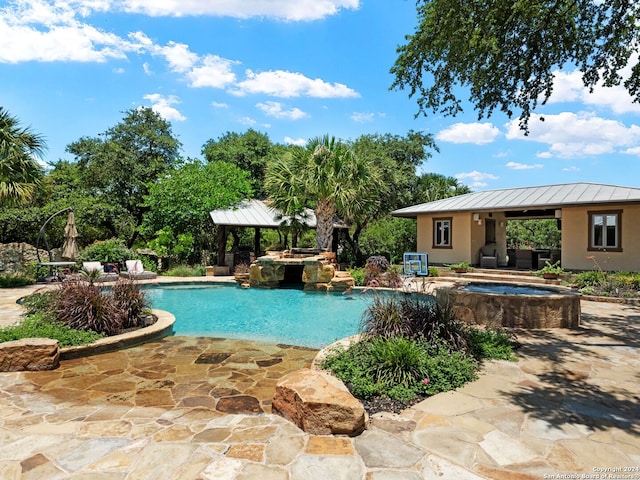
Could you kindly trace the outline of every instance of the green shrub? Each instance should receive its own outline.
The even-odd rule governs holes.
[[[21,299],[19,303],[26,309],[26,315],[28,315],[40,312],[53,312],[58,292],[54,290],[49,290],[47,291],[40,291]]]
[[[0,274],[0,288],[15,288],[24,286],[29,285],[35,283],[34,277],[22,272],[13,272],[15,273]]]
[[[103,241],[98,241],[88,246],[82,250],[79,256],[79,261],[99,261],[102,263],[116,263],[121,264],[126,260],[134,258],[133,252],[128,248],[126,246],[123,240],[115,238]]]
[[[368,373],[368,366],[371,359],[368,353],[368,345],[365,341],[352,344],[348,349],[342,347],[338,347],[332,350],[322,364],[322,368],[331,370],[335,376],[341,379],[347,386],[352,394],[358,398],[367,399],[379,394],[384,390],[384,386],[375,382],[373,378]]]
[[[336,349],[328,355],[321,367],[330,370],[345,383],[353,395],[359,398],[366,399],[376,396],[382,396],[404,401],[410,401],[420,395],[431,395],[457,388],[476,378],[477,363],[474,358],[458,351],[450,352],[447,346],[440,344],[430,344],[421,340],[393,339],[383,339],[379,338],[366,340],[353,344],[347,349]]]
[[[508,360],[512,361],[516,360],[513,350],[518,347],[518,343],[515,338],[514,334],[505,329],[485,329],[473,328],[469,330],[468,341],[471,353],[477,360],[493,359]]]
[[[350,273],[354,280],[355,285],[358,286],[364,286],[365,284],[365,273],[363,268],[357,267],[356,267],[346,270]]]
[[[368,369],[375,382],[384,385],[388,390],[398,385],[408,389],[417,384],[428,376],[426,365],[427,354],[420,344],[414,341],[401,337],[384,338],[376,337],[369,342],[369,354],[371,358]]]
[[[436,267],[430,266],[429,265],[428,270],[429,276],[434,277],[439,277],[440,275],[440,269]]]
[[[608,280],[608,273],[599,270],[597,271],[587,271],[578,273],[573,276],[571,280],[573,285],[577,287],[578,289],[586,287],[599,287],[605,284]]]
[[[441,392],[445,392],[462,386],[468,382],[477,379],[476,372],[478,368],[478,364],[474,358],[459,351],[450,351],[447,346],[434,344],[428,347],[431,351],[427,358],[426,365],[426,369],[428,377],[428,383],[419,383],[419,392],[426,395],[433,395]]]
[[[83,345],[93,342],[104,336],[92,331],[78,330],[72,329],[65,325],[55,322],[51,315],[44,312],[41,312],[24,317],[18,325],[7,327],[0,330],[0,342],[10,341],[25,338],[49,338],[58,340],[61,347]]]
[[[169,269],[163,273],[163,275],[170,276],[183,277],[187,277],[204,276],[205,272],[205,267],[200,265],[195,266],[183,265],[178,265]]]

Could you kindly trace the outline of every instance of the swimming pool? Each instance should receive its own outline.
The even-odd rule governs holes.
[[[357,333],[360,318],[370,302],[370,296],[355,292],[350,294],[310,293],[294,289],[242,289],[235,286],[217,285],[173,285],[169,286],[155,286],[146,290],[153,308],[168,311],[175,315],[174,331],[176,335],[241,338],[319,348],[340,339]]]

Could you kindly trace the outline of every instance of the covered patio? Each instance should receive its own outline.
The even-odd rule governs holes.
[[[417,219],[417,244],[419,252],[428,252],[431,264],[448,264],[462,262],[479,265],[483,248],[489,246],[495,249],[496,268],[538,269],[541,260],[553,262],[559,260],[563,268],[573,270],[592,270],[596,264],[606,271],[640,271],[640,224],[634,220],[640,217],[640,188],[587,183],[564,184],[481,191],[408,207],[391,212],[395,216]],[[517,219],[555,219],[562,234],[560,249],[528,249],[521,251],[507,251],[506,225],[508,221]]]

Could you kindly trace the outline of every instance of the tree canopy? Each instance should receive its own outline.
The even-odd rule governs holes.
[[[410,98],[416,96],[420,115],[431,111],[453,116],[462,110],[458,87],[470,88],[470,100],[481,118],[490,116],[494,110],[499,109],[511,117],[516,109],[520,111],[520,127],[526,130],[530,116],[540,102],[544,104],[553,91],[554,71],[573,66],[581,71],[584,85],[591,89],[601,84],[607,87],[623,84],[635,102],[640,102],[640,60],[637,54],[640,43],[640,29],[637,24],[640,16],[640,3],[636,0],[504,0],[479,1],[457,0],[417,0],[418,24],[414,33],[406,37],[406,43],[398,48],[398,58],[390,71],[396,76],[391,88],[408,90]]]
[[[255,194],[259,198],[264,196],[263,184],[266,167],[269,160],[275,156],[283,153],[287,148],[283,145],[273,144],[267,135],[249,128],[245,133],[227,132],[216,140],[210,139],[202,146],[202,153],[208,162],[223,161],[229,163],[249,172]]]
[[[300,215],[304,208],[310,206],[314,208],[317,222],[316,235],[316,248],[331,250],[333,238],[333,224],[337,215],[348,221],[363,208],[369,208],[370,190],[380,191],[383,187],[379,171],[374,165],[355,154],[352,148],[344,141],[326,135],[310,139],[305,147],[292,147],[288,153],[270,163],[266,172],[265,186],[276,208],[280,209],[285,215]]]
[[[79,169],[79,174],[85,193],[99,196],[111,204],[119,206],[131,214],[135,228],[140,226],[148,207],[144,207],[144,197],[148,192],[148,185],[156,180],[180,161],[179,152],[181,144],[173,134],[170,124],[150,108],[138,108],[127,111],[122,121],[108,130],[98,138],[84,137],[67,146],[67,151],[74,155]],[[127,245],[132,245],[139,230],[133,230]]]
[[[12,202],[21,203],[31,198],[42,175],[42,169],[35,159],[41,156],[46,147],[44,139],[41,135],[34,133],[29,127],[21,127],[18,119],[10,114],[6,109],[0,106],[0,203],[7,203]]]
[[[192,234],[197,246],[204,246],[215,238],[212,234],[214,228],[208,213],[213,210],[228,208],[246,198],[251,198],[251,188],[247,172],[229,163],[218,161],[206,164],[198,161],[192,161],[170,171],[165,177],[150,185],[149,193],[145,198],[145,205],[148,209],[143,226],[153,234],[165,227],[171,227],[173,231]]]

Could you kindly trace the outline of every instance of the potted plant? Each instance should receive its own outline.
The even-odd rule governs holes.
[[[547,260],[544,267],[536,271],[535,274],[545,279],[558,279],[560,275],[567,272],[560,266],[560,260],[552,264]]]
[[[460,262],[452,264],[448,266],[450,270],[456,273],[465,273],[473,268],[472,267],[468,262]]]

